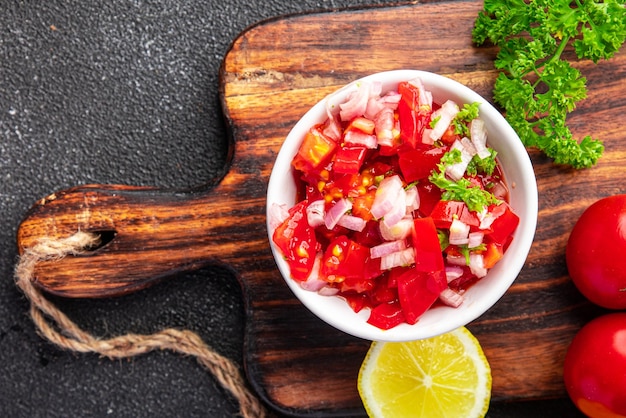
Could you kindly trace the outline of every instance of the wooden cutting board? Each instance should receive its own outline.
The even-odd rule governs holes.
[[[496,73],[493,67],[496,49],[488,47],[475,48],[471,42],[471,30],[482,1],[458,1],[402,5],[280,17],[250,27],[233,42],[220,70],[220,90],[223,108],[233,138],[231,160],[223,178],[203,189],[177,192],[148,188],[90,185],[58,192],[39,201],[27,215],[18,232],[20,250],[30,246],[41,236],[63,237],[80,230],[104,231],[108,243],[90,254],[38,266],[37,280],[58,295],[100,297],[133,291],[149,285],[153,279],[219,262],[235,270],[244,290],[246,313],[245,365],[248,379],[261,398],[282,412],[299,415],[342,416],[364,413],[356,388],[357,373],[370,343],[334,330],[303,308],[286,287],[273,261],[265,229],[265,191],[274,159],[291,126],[318,100],[345,83],[377,71],[407,68],[437,72],[466,84],[490,100]],[[494,401],[565,397],[561,369],[566,347],[577,330],[601,310],[587,303],[570,282],[564,259],[565,242],[576,219],[589,204],[604,196],[626,192],[622,177],[626,170],[626,134],[620,121],[626,111],[626,55],[623,51],[610,62],[577,64],[588,79],[589,95],[569,121],[578,138],[588,134],[604,139],[607,151],[595,168],[578,171],[556,166],[540,154],[530,150],[539,187],[539,218],[535,242],[518,280],[494,308],[468,326],[481,342],[492,368]],[[93,280],[107,280],[107,288],[93,286]],[[78,274],[81,280],[67,283]]]

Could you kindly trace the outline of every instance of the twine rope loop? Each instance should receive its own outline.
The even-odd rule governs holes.
[[[267,417],[268,413],[260,402],[247,387],[246,382],[235,363],[213,350],[195,333],[189,330],[165,329],[150,335],[127,334],[105,339],[100,339],[81,328],[47,299],[33,283],[36,265],[41,262],[58,260],[68,255],[78,255],[99,244],[100,237],[96,234],[80,231],[64,239],[42,239],[32,247],[26,249],[20,257],[15,269],[15,282],[30,302],[30,315],[40,334],[49,341],[62,348],[83,353],[93,352],[112,359],[129,358],[156,350],[167,350],[195,357],[239,403],[241,416],[248,418]]]

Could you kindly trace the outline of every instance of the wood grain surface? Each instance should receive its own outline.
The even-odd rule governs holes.
[[[496,49],[488,47],[475,48],[470,41],[473,22],[482,5],[478,0],[405,4],[392,7],[350,10],[276,18],[250,27],[234,41],[222,64],[220,91],[225,115],[233,138],[229,168],[221,178],[201,189],[178,191],[120,186],[89,185],[58,192],[36,203],[21,225],[17,235],[21,252],[42,237],[65,237],[79,230],[102,232],[106,243],[86,254],[40,265],[37,272],[38,283],[52,293],[74,297],[103,297],[134,291],[166,276],[218,262],[234,270],[243,287],[246,307],[245,365],[248,377],[258,394],[277,410],[293,415],[346,416],[364,413],[356,389],[357,374],[369,343],[332,329],[303,308],[286,287],[272,259],[265,227],[265,193],[274,158],[291,126],[318,100],[347,82],[377,71],[406,68],[434,71],[464,83],[490,100],[496,73],[493,67]],[[595,168],[577,171],[557,166],[535,151],[530,150],[539,188],[539,217],[536,237],[526,264],[514,285],[494,308],[468,326],[482,344],[493,371],[493,402],[565,397],[561,368],[567,345],[580,326],[602,311],[586,302],[570,282],[564,260],[565,243],[576,219],[589,204],[604,196],[626,192],[622,178],[626,168],[626,135],[619,121],[626,112],[626,55],[623,51],[609,62],[576,64],[588,79],[589,96],[569,119],[576,136],[591,135],[605,140],[606,152]]]

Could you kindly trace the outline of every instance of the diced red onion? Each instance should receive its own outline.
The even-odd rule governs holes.
[[[368,101],[364,115],[367,119],[375,120],[375,118],[382,110],[386,108],[384,103],[379,99],[381,98],[377,98],[371,97]]]
[[[414,211],[419,209],[420,205],[420,200],[418,191],[416,186],[410,186],[406,191],[406,199],[407,213],[410,213]]]
[[[449,283],[461,277],[464,273],[463,269],[459,266],[453,265],[455,266],[446,266],[445,269],[446,278],[448,283]]]
[[[322,296],[333,296],[339,293],[339,289],[335,287],[329,286],[324,286],[317,292]]]
[[[484,236],[484,232],[470,232],[468,238],[468,246],[469,248],[473,248],[477,247],[483,243]]]
[[[325,127],[323,129],[322,133],[336,142],[340,142],[342,137],[343,131],[342,127],[337,115],[332,114],[332,109],[327,105],[327,112],[328,120]]]
[[[398,193],[403,189],[402,181],[398,175],[387,177],[381,181],[376,192],[373,204],[370,210],[375,219],[380,219],[387,215],[387,213],[394,209],[394,205],[396,202]]]
[[[450,244],[455,245],[461,245],[468,244],[469,240],[468,236],[470,231],[470,225],[466,224],[458,219],[453,219],[449,231],[449,240]]]
[[[487,148],[486,144],[487,138],[487,132],[484,121],[480,119],[473,119],[470,124],[470,132],[471,140],[474,146],[479,157],[482,159],[489,157],[491,154]]]
[[[484,258],[482,254],[470,253],[470,263],[469,265],[471,272],[479,278],[483,277],[487,274],[487,270],[484,266]]]
[[[349,93],[345,102],[340,104],[339,105],[340,110],[339,114],[342,121],[348,121],[359,116],[363,116],[366,112],[368,103],[370,98],[380,96],[382,85],[380,82],[375,82],[371,83],[360,83],[357,87],[357,89]]]
[[[434,143],[434,139],[431,137],[433,130],[429,128],[425,128],[423,131],[422,138],[422,143],[428,145],[433,145]]]
[[[411,233],[413,228],[413,218],[409,216],[402,219],[395,224],[391,227],[387,227],[384,222],[379,222],[379,230],[383,239],[387,241],[391,241],[395,240],[404,239],[408,237]]]
[[[401,251],[407,248],[406,245],[406,241],[403,239],[397,240],[383,243],[370,248],[370,254],[371,258],[380,258],[389,254],[396,252]]]
[[[402,95],[396,91],[390,91],[381,97],[381,101],[385,104],[385,106],[393,110],[396,110],[400,101],[402,97]]]
[[[477,213],[479,220],[480,220],[479,229],[484,230],[490,229],[491,226],[495,220],[495,218],[491,212],[488,212],[486,208],[482,211]]]
[[[383,109],[396,110],[402,95],[395,91],[391,91],[380,97],[375,97],[371,95],[367,105],[366,111],[364,115],[368,118],[373,120]]]
[[[462,137],[460,141],[463,146],[464,150],[472,157],[477,154],[477,151],[475,147],[470,139],[466,137]]]
[[[413,264],[415,261],[415,253],[414,248],[410,247],[403,250],[386,255],[381,258],[381,266],[380,266],[382,270],[387,270],[391,269],[395,267],[407,266]]]
[[[369,149],[375,149],[378,145],[377,138],[375,135],[367,134],[358,130],[347,130],[344,135],[344,140],[347,144],[363,146]]]
[[[458,106],[455,102],[451,100],[447,100],[441,107],[432,113],[431,120],[436,121],[435,125],[432,129],[432,132],[430,134],[430,138],[435,141],[441,139],[441,138],[450,125],[450,124],[459,111],[460,110]]]
[[[380,97],[382,93],[382,82],[380,81],[374,81],[370,83],[369,93],[369,97]]]
[[[275,202],[270,206],[269,217],[269,227],[272,234],[274,230],[286,220],[289,216],[288,208],[286,204],[279,204]]]
[[[366,225],[366,221],[359,217],[351,215],[345,214],[340,217],[337,224],[341,226],[351,230],[360,232],[364,229]]]
[[[325,226],[329,229],[333,229],[337,224],[342,216],[352,208],[352,203],[347,198],[342,198],[337,201],[326,213],[324,220]]]
[[[300,285],[304,290],[317,292],[322,288],[329,284],[324,280],[319,277],[320,268],[322,259],[322,253],[317,253],[312,270],[306,281],[301,281]]]
[[[446,259],[446,260],[449,265],[456,266],[466,266],[467,264],[466,258],[462,255],[453,255],[447,254]]]
[[[491,191],[494,196],[498,199],[502,200],[506,200],[506,198],[508,195],[508,189],[507,185],[502,182],[497,182]]]
[[[386,227],[391,228],[407,215],[406,191],[402,188],[400,188],[397,193],[395,201],[391,210],[386,213],[383,218],[381,222],[385,224]]]
[[[369,84],[362,84],[361,86],[347,95],[347,100],[339,105],[340,110],[339,114],[342,121],[349,121],[356,117],[361,116],[365,113],[369,97]]]
[[[376,136],[378,145],[388,146],[392,146],[394,137],[394,131],[393,133],[395,123],[394,114],[394,110],[386,107],[376,114],[374,119]]]
[[[408,83],[418,88],[419,94],[419,107],[427,107],[431,110],[433,101],[432,94],[431,92],[426,90],[420,78],[414,78],[416,79],[409,80]]]
[[[324,200],[316,200],[318,201],[311,202],[306,209],[307,215],[307,220],[309,225],[314,228],[324,224],[325,212],[325,204]]]
[[[457,308],[463,303],[464,299],[463,295],[460,294],[449,288],[446,288],[440,293],[439,298],[445,305]]]
[[[446,173],[452,180],[457,181],[464,176],[467,167],[469,163],[472,159],[476,152],[475,148],[469,139],[465,138],[461,140],[456,140],[451,147],[451,150],[458,149],[461,153],[461,162],[455,164],[449,165],[446,169]]]

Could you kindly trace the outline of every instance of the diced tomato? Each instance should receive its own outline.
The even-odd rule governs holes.
[[[318,244],[314,229],[309,226],[307,219],[306,208],[309,202],[305,201],[300,202],[289,211],[290,216],[280,225],[275,230],[273,236],[273,240],[285,257],[290,267],[292,277],[297,280],[303,281],[307,279],[311,272],[314,264],[316,254],[318,250]]]
[[[312,202],[318,200],[325,198],[324,197],[319,188],[320,187],[306,186],[303,200],[304,199],[309,200],[307,201]]]
[[[387,158],[383,158],[379,155],[373,155],[372,158],[374,158],[374,162],[367,164],[367,170],[372,177],[382,176],[388,173],[394,169],[394,167],[391,162],[387,161]]]
[[[362,277],[357,277],[351,276],[346,278],[340,285],[340,291],[343,292],[353,291],[357,293],[365,293],[373,290],[375,286],[374,280],[369,279],[365,279]]]
[[[397,290],[397,280],[399,276],[400,276],[408,270],[409,270],[413,267],[398,267],[391,269],[387,274],[388,277],[387,286],[391,288],[396,288]]]
[[[367,134],[373,134],[375,127],[375,122],[365,117],[357,117],[352,120],[349,124],[346,130],[353,129],[357,129]]]
[[[442,267],[442,270],[429,272],[421,271],[416,269],[408,270],[398,278],[398,297],[406,322],[410,324],[415,324],[420,317],[437,301],[439,295],[447,286],[447,281]]]
[[[421,143],[423,128],[422,122],[415,111],[413,111],[405,101],[401,100],[398,105],[398,111],[400,126],[401,127],[400,136],[403,142],[414,148],[419,143]]]
[[[385,156],[392,156],[397,155],[398,151],[403,143],[400,141],[398,141],[393,143],[395,144],[392,146],[383,145],[379,146],[379,151],[380,155]]]
[[[363,280],[363,281],[370,280],[381,273],[376,261],[371,259],[369,248],[362,245],[354,241],[344,235],[338,237],[330,242],[324,254],[320,273],[322,278],[332,283],[334,282],[341,283],[348,279]],[[370,286],[366,284],[362,284],[350,281],[349,286],[353,288],[364,288]]]
[[[476,276],[472,273],[468,266],[463,266],[463,274],[458,278],[448,283],[448,287],[453,290],[457,292],[461,291],[466,289],[478,280]]]
[[[489,240],[503,245],[506,244],[517,227],[520,221],[518,216],[514,213],[506,202],[504,202],[498,205],[493,205],[489,207],[488,211],[494,215],[495,219],[490,227],[490,233],[488,234]]]
[[[382,242],[382,238],[380,233],[379,222],[372,220],[366,222],[365,228],[361,231],[356,231],[352,232],[351,237],[354,241],[358,242],[370,248],[376,246]]]
[[[409,183],[427,178],[436,167],[445,153],[449,149],[446,147],[442,147],[436,148],[420,146],[414,149],[403,151],[398,154],[399,158],[398,162],[405,181]]]
[[[357,173],[355,174],[335,173],[334,178],[325,184],[325,190],[326,196],[336,200],[342,198],[359,194],[358,189],[362,184],[362,177]]]
[[[487,248],[483,255],[484,265],[485,268],[490,269],[503,257],[504,250],[502,245],[494,242],[490,242],[492,243],[487,244]]]
[[[347,275],[345,279],[340,285],[340,291],[342,292],[353,291],[359,293],[372,292],[377,285],[376,279],[380,276],[382,272],[380,268],[380,264],[379,260],[373,259],[369,256],[369,247],[359,246],[357,250],[359,254],[351,253],[347,259],[347,263],[356,262],[364,257],[362,272],[360,275]],[[352,270],[355,267],[351,265],[350,266]],[[367,250],[367,255],[363,254]]]
[[[367,148],[360,146],[346,146],[339,148],[335,155],[334,163],[333,167],[336,173],[347,174],[358,174],[367,154]]]
[[[444,262],[436,227],[432,218],[427,217],[425,218],[418,218],[414,219],[414,230],[412,236],[412,240],[415,251],[415,265],[414,270],[422,272],[438,272],[444,270]]]
[[[437,228],[444,229],[449,229],[454,219],[457,219],[462,222],[471,227],[477,227],[481,224],[476,213],[471,211],[464,202],[454,201],[448,201],[440,200],[433,209],[430,215],[432,217]]]
[[[345,293],[340,293],[341,296],[345,298],[347,302],[353,311],[357,313],[361,311],[365,307],[369,306],[369,295],[365,293],[360,294],[352,292]]]
[[[440,141],[447,145],[451,145],[457,140],[461,140],[460,135],[456,134],[454,124],[451,124],[446,130],[443,134]]]
[[[420,203],[419,212],[421,216],[426,217],[431,215],[432,211],[437,204],[441,199],[442,192],[438,187],[429,182],[419,182],[417,186],[418,194],[420,199]]]
[[[373,217],[371,213],[371,208],[375,198],[376,190],[372,190],[362,195],[358,196],[353,199],[352,214],[361,218],[366,221],[370,221]]]
[[[380,304],[373,308],[367,321],[370,324],[378,328],[385,330],[390,329],[406,321],[400,304],[398,300],[392,302]]]
[[[376,279],[376,285],[374,289],[370,292],[372,304],[375,306],[382,303],[388,303],[398,298],[397,290],[397,286],[390,286],[389,283],[390,278],[388,274],[384,274]]]
[[[401,96],[401,102],[404,102],[407,106],[409,110],[414,111],[418,110],[419,104],[419,98],[420,96],[419,89],[412,84],[407,81],[398,83],[398,92]]]
[[[308,131],[297,153],[292,162],[293,167],[297,170],[305,172],[318,168],[321,164],[330,159],[337,146],[337,143],[322,133],[319,124]]]
[[[430,112],[425,112],[419,109],[419,90],[414,86],[406,81],[398,84],[398,91],[402,96],[397,108],[400,127],[400,136],[403,142],[410,145],[413,148],[422,143],[423,130],[428,124],[430,117]]]

